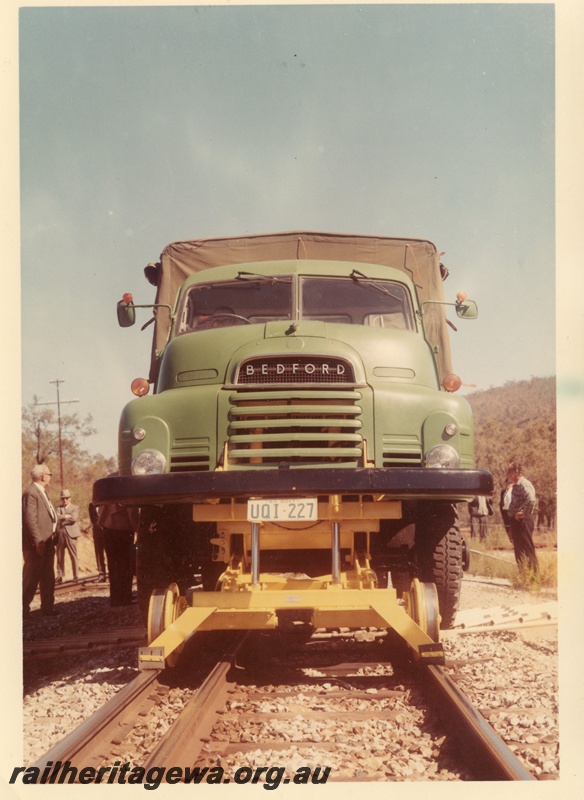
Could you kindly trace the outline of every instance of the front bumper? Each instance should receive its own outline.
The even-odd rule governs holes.
[[[155,475],[106,477],[95,482],[93,489],[93,501],[95,505],[118,503],[131,506],[142,506],[202,502],[210,498],[285,497],[334,494],[345,495],[381,494],[390,499],[418,500],[433,499],[455,502],[468,500],[477,495],[490,495],[494,489],[491,472],[475,469],[387,468],[323,469],[302,469],[247,470],[166,474]]]

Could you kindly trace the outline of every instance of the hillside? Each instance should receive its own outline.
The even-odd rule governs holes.
[[[556,384],[555,377],[533,378],[529,381],[509,382],[503,386],[466,395],[473,410],[475,421],[475,450],[477,466],[492,471],[494,479],[496,499],[504,479],[508,462],[512,460],[519,461],[524,465],[526,477],[533,483],[540,501],[555,503],[556,487]]]

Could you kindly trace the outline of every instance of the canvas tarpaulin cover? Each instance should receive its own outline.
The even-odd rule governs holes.
[[[285,232],[241,237],[214,238],[170,243],[162,252],[157,277],[156,303],[174,307],[178,291],[186,279],[194,273],[217,266],[281,260],[327,260],[383,265],[397,269],[407,274],[416,286],[420,303],[429,300],[444,301],[444,295],[437,250],[431,242],[423,240],[313,232]],[[437,353],[440,379],[452,371],[450,349],[443,305],[430,304],[423,306],[424,324],[427,339]],[[158,308],[156,315],[153,348],[153,372],[155,356],[165,347],[169,328],[169,314],[166,308]]]

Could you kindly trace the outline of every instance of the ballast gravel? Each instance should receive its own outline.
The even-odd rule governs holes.
[[[225,769],[245,766],[286,765],[287,775],[300,766],[330,766],[336,780],[364,778],[383,781],[468,780],[469,776],[449,762],[444,737],[429,730],[421,711],[401,707],[399,699],[375,698],[376,689],[366,690],[374,705],[364,700],[339,697],[337,682],[294,687],[294,703],[301,706],[294,718],[247,725],[243,740],[247,746],[221,763]],[[523,762],[533,773],[549,778],[559,776],[558,735],[558,668],[557,629],[551,625],[533,642],[512,631],[465,634],[448,638],[445,644],[448,669],[456,681]],[[137,674],[136,648],[118,648],[88,656],[32,661],[24,666],[24,699],[23,764],[31,764],[61,740]],[[58,597],[59,617],[42,618],[34,613],[23,629],[26,641],[140,624],[137,606],[110,608],[106,588],[86,591],[82,596]],[[166,698],[120,748],[120,757],[139,765],[191,693],[172,688]],[[461,608],[485,608],[529,602],[533,596],[504,587],[464,578]],[[262,714],[289,713],[289,707],[280,696],[268,699],[264,696],[257,709]],[[369,710],[395,713],[388,718],[342,722],[342,713]],[[234,695],[221,722],[228,734],[229,714],[247,713],[252,707]],[[272,751],[263,747],[253,750],[253,742],[265,737],[266,729],[280,745]],[[303,710],[329,713],[328,720],[303,718]],[[312,741],[311,749],[295,749],[294,742]],[[327,685],[336,698],[327,700]],[[372,671],[383,675],[383,666]],[[319,741],[328,745],[319,750]]]

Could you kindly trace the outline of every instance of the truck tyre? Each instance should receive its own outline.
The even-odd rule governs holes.
[[[436,583],[441,617],[441,629],[452,627],[459,606],[463,576],[464,540],[460,530],[457,509],[452,504],[426,504],[416,526],[416,555],[420,581]]]
[[[165,589],[172,583],[178,583],[181,594],[185,593],[187,587],[193,583],[195,568],[195,544],[194,525],[192,521],[190,507],[186,506],[166,506],[142,508],[137,540],[137,567],[136,572],[138,601],[142,618],[147,621],[150,597],[154,588]]]

